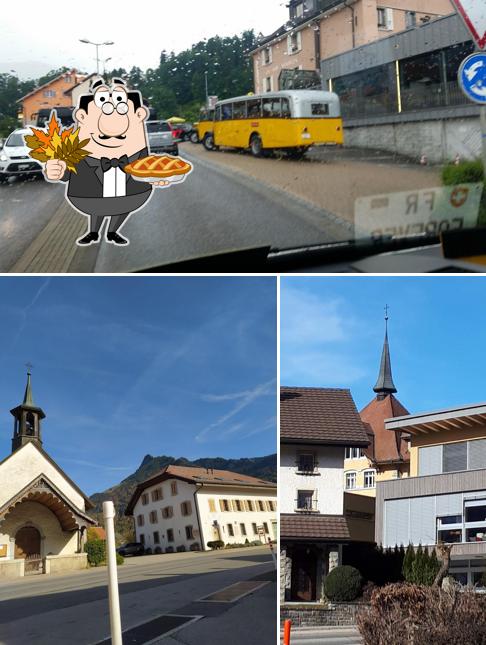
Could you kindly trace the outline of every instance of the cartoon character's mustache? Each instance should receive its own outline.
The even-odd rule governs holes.
[[[110,136],[102,134],[100,134],[99,137],[99,139],[103,140],[114,139],[112,138],[117,139],[124,140],[126,139],[126,135]]]

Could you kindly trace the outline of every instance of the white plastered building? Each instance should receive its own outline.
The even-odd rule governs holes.
[[[277,502],[277,487],[275,483],[227,471],[202,468],[194,468],[170,465],[138,486],[129,503],[125,514],[134,517],[137,541],[142,543],[153,552],[165,552],[196,550],[209,550],[208,543],[221,540],[225,544],[245,544],[253,542],[266,542],[277,538],[276,520]]]

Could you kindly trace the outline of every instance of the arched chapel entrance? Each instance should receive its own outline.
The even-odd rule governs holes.
[[[26,526],[28,527],[23,527],[16,533],[15,540],[15,558],[18,559],[22,558],[26,559],[33,556],[40,556],[41,544],[41,537],[39,531],[34,527]]]

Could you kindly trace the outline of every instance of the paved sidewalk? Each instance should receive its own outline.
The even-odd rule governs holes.
[[[363,641],[357,629],[352,627],[302,627],[291,629],[291,636],[290,645],[362,645]],[[283,642],[283,632],[280,633],[280,642]]]

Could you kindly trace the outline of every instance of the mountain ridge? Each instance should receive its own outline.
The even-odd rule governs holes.
[[[137,485],[159,472],[168,465],[205,468],[211,468],[221,470],[226,470],[274,482],[277,480],[277,455],[273,454],[261,457],[256,457],[233,459],[228,459],[220,457],[205,457],[193,460],[182,457],[176,458],[165,455],[155,457],[147,453],[136,471],[117,484],[104,491],[92,494],[89,498],[95,506],[91,513],[102,513],[102,501],[113,500],[118,517],[122,516],[131,497]]]

